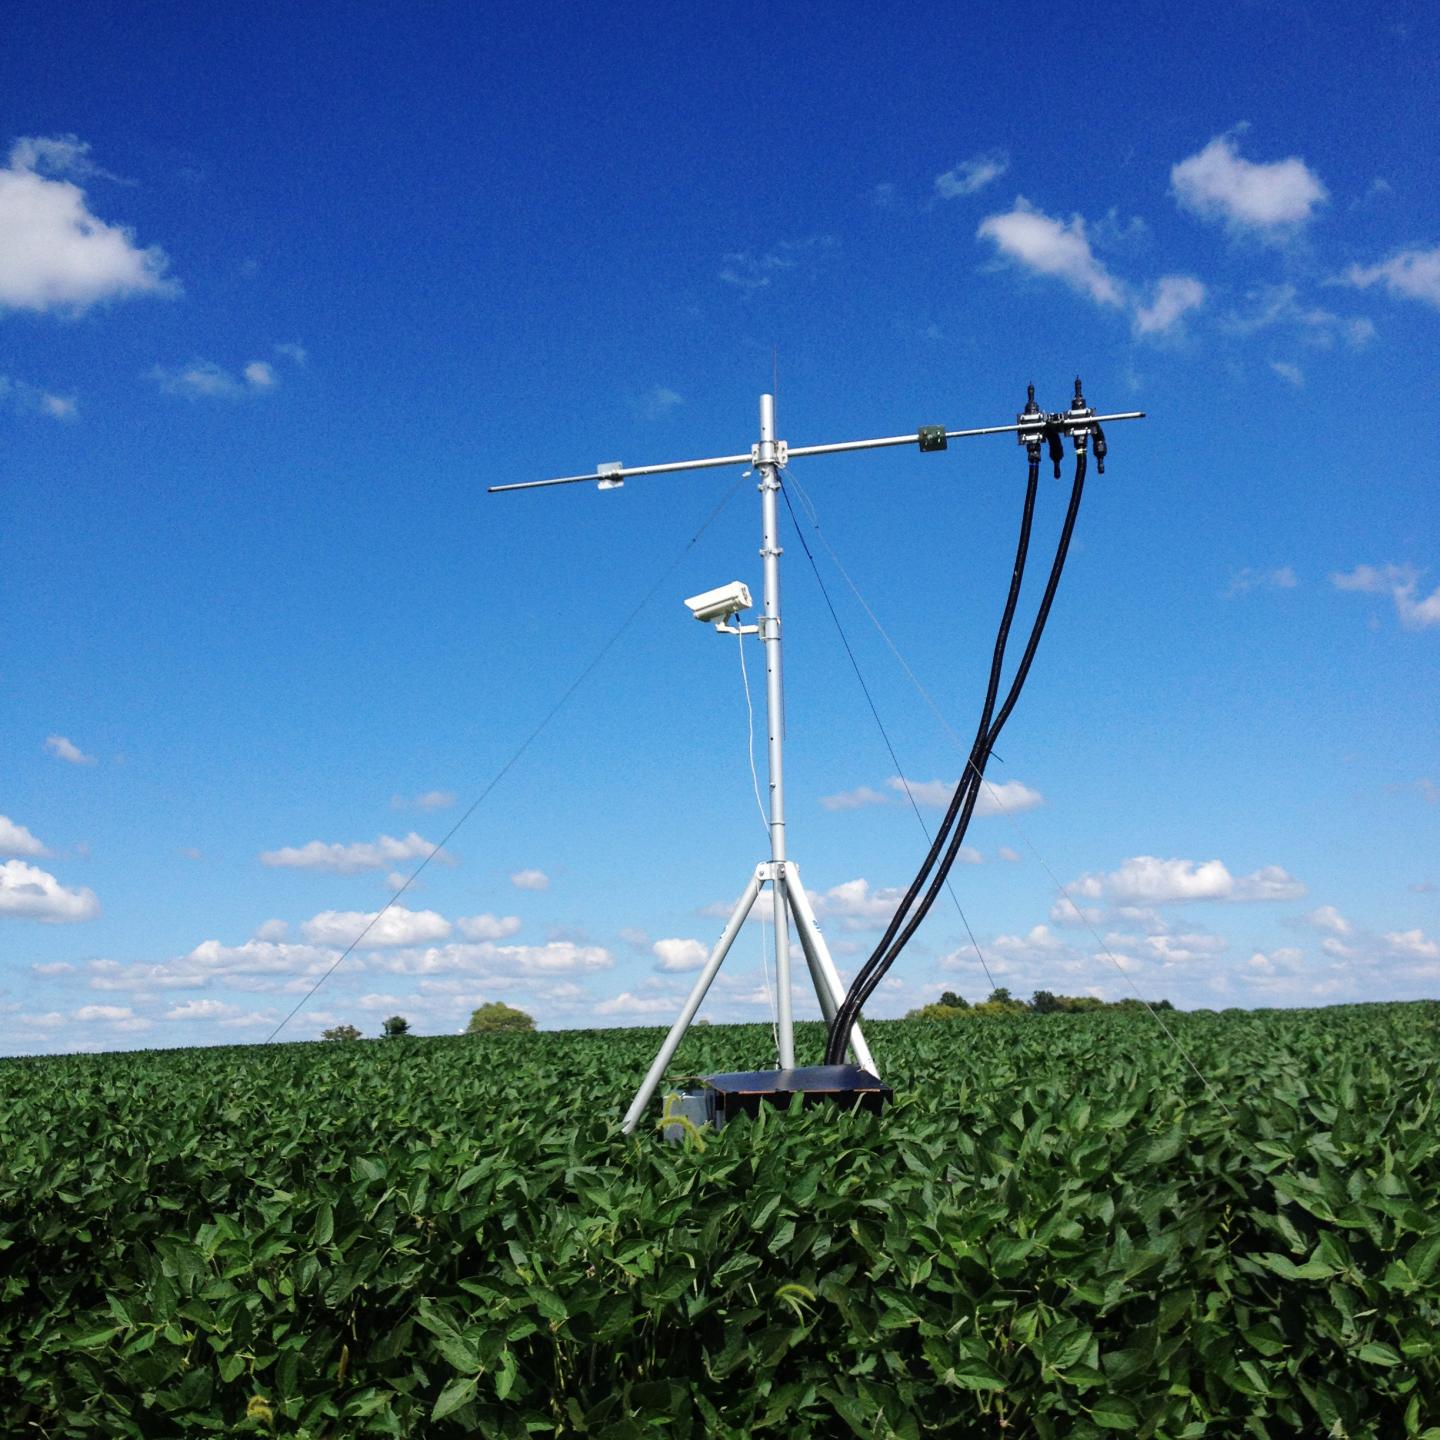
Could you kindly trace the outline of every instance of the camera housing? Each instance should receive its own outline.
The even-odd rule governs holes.
[[[721,624],[734,614],[752,607],[753,601],[749,589],[743,582],[734,581],[688,598],[684,602],[696,619],[704,623]]]

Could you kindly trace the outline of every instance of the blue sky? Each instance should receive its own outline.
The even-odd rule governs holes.
[[[977,818],[954,889],[999,984],[1220,1006],[1434,996],[1440,983],[1440,549],[1433,446],[1440,302],[1440,166],[1433,143],[1440,24],[1427,6],[1259,5],[965,17],[944,6],[879,21],[870,7],[611,7],[593,18],[544,7],[356,5],[342,25],[317,10],[54,4],[12,19],[0,75],[0,412],[7,494],[0,694],[0,1053],[260,1040],[468,807],[669,566],[656,597],[377,930],[284,1034],[405,1013],[422,1032],[455,1031],[484,999],[523,1005],[547,1027],[668,1021],[766,842],[751,789],[737,643],[696,626],[680,598],[736,577],[759,589],[758,504],[747,480],[692,547],[685,546],[739,477],[729,471],[492,498],[486,484],[749,448],[759,395],[778,376],[779,433],[794,445],[1009,419],[1033,379],[1042,405],[1062,409],[1077,371],[1096,406],[1151,415],[1113,430],[1107,475],[1091,478],[1068,571],[1030,683],[990,773],[1009,809]],[[812,529],[807,537],[917,797],[941,802],[978,707],[1024,488],[1023,451],[996,439],[795,463],[826,539],[947,722],[914,689]],[[863,959],[924,847],[794,532],[786,532],[789,838],[842,969]],[[990,987],[953,906],[938,906],[875,1002],[893,1015],[953,987],[978,1000]],[[749,926],[707,1004],[717,1019],[767,1017],[762,927]],[[1067,489],[1047,479],[1041,494],[1032,605]]]

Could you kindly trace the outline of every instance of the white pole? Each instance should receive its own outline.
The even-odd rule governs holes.
[[[781,645],[778,495],[780,486],[774,419],[774,397],[766,393],[760,397],[760,440],[757,455],[762,505],[763,614],[759,625],[766,658],[771,860],[775,868],[772,882],[777,994],[777,1024],[780,1069],[791,1069],[795,1066],[787,897],[783,878],[786,850],[782,753],[784,722]]]

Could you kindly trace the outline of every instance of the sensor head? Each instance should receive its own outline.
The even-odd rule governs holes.
[[[734,614],[752,607],[753,603],[749,589],[743,582],[735,581],[688,598],[684,602],[695,618],[703,623],[722,623]]]

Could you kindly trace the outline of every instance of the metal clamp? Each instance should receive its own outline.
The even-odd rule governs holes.
[[[772,442],[774,449],[774,458],[772,463],[778,468],[783,468],[788,464],[789,454],[788,442],[781,440]],[[766,462],[761,460],[761,444],[754,444],[751,448],[751,465],[757,467]]]

